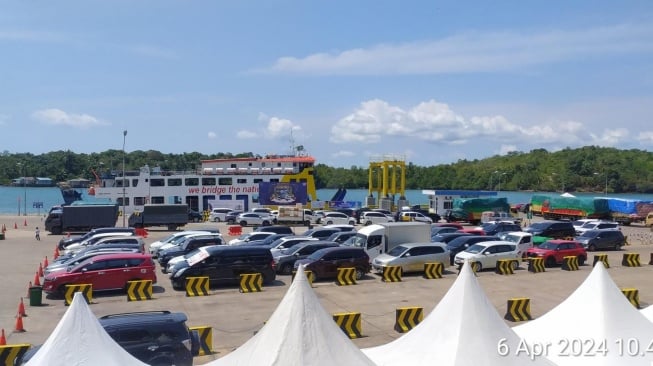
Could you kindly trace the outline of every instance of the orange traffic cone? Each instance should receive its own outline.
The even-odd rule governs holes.
[[[43,263],[43,267],[46,268],[50,265],[49,264],[47,256],[46,255]]]
[[[34,283],[33,281],[33,286],[41,286],[39,278],[39,274],[37,271],[35,274]]]
[[[21,297],[18,310],[18,314],[23,317],[25,317],[27,316],[24,305],[23,299]]]
[[[41,263],[39,263],[38,274],[39,277],[43,277],[44,273],[43,272],[43,267]]]
[[[24,226],[29,226],[27,225],[27,221],[25,218],[24,222]]]
[[[4,329],[5,328],[1,329],[0,338],[0,346],[2,346],[6,345],[7,340],[6,342],[5,331]]]
[[[29,280],[27,295],[26,297],[29,298],[30,296],[30,288],[33,287],[32,284],[31,280],[30,282]]]
[[[14,331],[17,332],[25,332],[25,330],[23,324],[22,318],[19,313],[16,318],[16,322]]]

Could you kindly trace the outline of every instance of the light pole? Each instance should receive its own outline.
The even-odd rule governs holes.
[[[608,175],[606,171],[605,174],[605,196],[607,196],[608,190]],[[596,172],[594,172],[594,175],[600,175],[600,173]]]
[[[17,165],[19,168],[23,168],[21,170],[22,176],[22,180],[24,191],[24,196],[23,200],[24,206],[23,215],[25,216],[27,215],[26,211],[27,203],[26,196],[27,198],[26,179],[25,173],[26,169],[26,166],[19,162],[18,161]],[[19,206],[19,217],[20,215],[20,204]]]
[[[500,193],[501,189],[502,176],[508,174],[504,172],[499,175],[499,181],[498,190]]]
[[[127,130],[123,130],[123,141],[122,154],[123,152],[122,161],[122,195],[122,215],[123,227],[126,227],[126,221],[125,216],[126,218],[125,207],[126,194],[125,179],[125,144],[127,132]]]

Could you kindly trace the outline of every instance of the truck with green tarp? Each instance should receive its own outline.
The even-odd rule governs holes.
[[[506,197],[501,197],[497,198],[482,198],[454,199],[452,209],[449,217],[457,219],[451,221],[467,221],[477,226],[481,221],[482,213],[488,211],[492,211],[496,213],[506,212],[510,212],[510,206]],[[447,218],[448,222],[451,219]]]
[[[564,219],[575,220],[583,218],[610,219],[611,216],[607,198],[581,197],[549,196],[543,195],[534,195],[531,199],[531,213],[540,215],[546,219]]]

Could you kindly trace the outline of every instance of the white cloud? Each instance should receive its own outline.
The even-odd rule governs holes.
[[[510,152],[518,151],[516,145],[501,145],[498,153],[500,154],[498,155],[505,155],[509,153]]]
[[[352,49],[334,53],[317,53],[302,57],[281,57],[273,65],[261,72],[327,75],[385,75],[453,73],[470,72],[506,71],[525,66],[581,59],[589,56],[649,52],[653,50],[653,45],[650,41],[653,36],[653,26],[647,24],[641,25],[626,24],[578,30],[547,31],[538,33],[530,33],[510,31],[500,32],[468,32],[437,40],[396,44],[382,44],[364,48]]]
[[[237,138],[242,139],[251,139],[259,137],[257,136],[259,135],[255,132],[246,130],[241,130],[237,132]]]
[[[215,132],[211,131],[209,132],[208,133],[208,138],[210,139],[214,139],[218,136],[217,135]]]
[[[592,133],[590,135],[594,141],[594,144],[605,146],[616,146],[620,142],[624,140],[628,137],[629,133],[627,129],[621,128],[615,129],[605,129],[601,135],[597,135]]]
[[[56,125],[64,125],[81,128],[87,128],[100,125],[108,125],[108,123],[99,120],[91,115],[85,114],[71,114],[59,109],[54,108],[52,109],[46,109],[37,111],[32,114],[32,118],[47,124]]]
[[[653,131],[643,131],[638,134],[637,139],[638,140],[643,143],[646,144],[653,144]]]

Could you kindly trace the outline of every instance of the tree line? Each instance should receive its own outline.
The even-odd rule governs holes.
[[[542,149],[536,149],[529,152],[516,152],[472,160],[462,159],[453,163],[430,166],[418,166],[406,161],[406,189],[459,189],[482,190],[596,192],[619,193],[653,193],[653,153],[637,149],[622,150],[614,148],[587,146],[573,149],[569,148],[553,152]],[[108,150],[100,153],[80,154],[69,151],[58,151],[37,155],[26,153],[11,153],[4,151],[0,160],[0,184],[7,185],[14,179],[22,176],[37,177],[48,177],[59,183],[75,178],[96,179],[93,172],[122,171],[123,155],[122,150]],[[237,154],[221,153],[208,155],[195,152],[179,154],[165,154],[154,150],[142,151],[138,150],[124,154],[125,170],[135,170],[144,165],[157,166],[164,170],[188,171],[201,168],[201,160],[240,157],[253,157],[257,155],[250,152]],[[367,189],[369,167],[352,166],[348,168],[330,167],[323,164],[315,164],[315,177],[317,188],[330,188]]]

